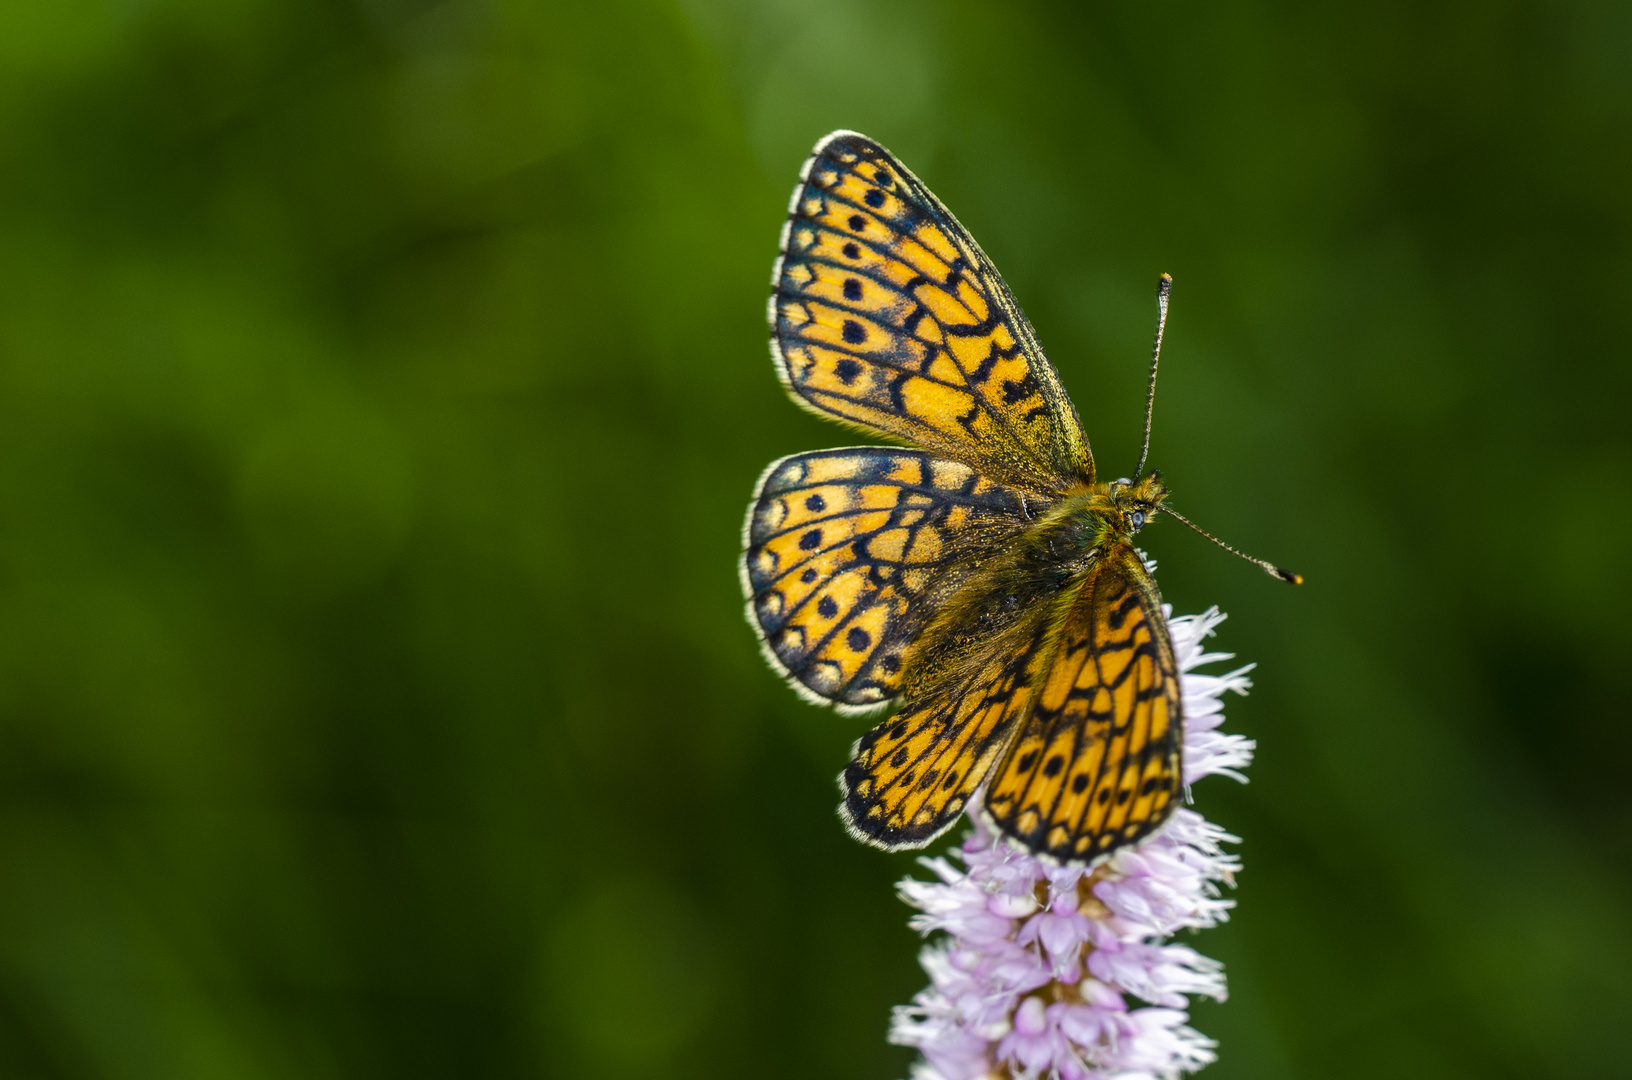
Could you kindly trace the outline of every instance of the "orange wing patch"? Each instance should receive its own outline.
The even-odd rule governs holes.
[[[1080,480],[1093,483],[1093,463],[1073,407],[1011,293],[970,236],[928,189],[884,148],[860,135],[840,132],[819,143],[796,188],[774,277],[770,314],[779,374],[801,404],[883,435],[909,441],[970,464],[991,476],[1031,490],[1054,493]]]
[[[1091,575],[1066,625],[1057,652],[1028,719],[1010,746],[985,797],[985,812],[993,827],[1038,853],[1061,861],[1086,862],[1144,837],[1161,825],[1177,804],[1182,784],[1182,708],[1176,666],[1155,587],[1134,552],[1126,547],[1113,550]]]
[[[748,514],[742,570],[749,616],[775,666],[815,698],[864,709],[894,698],[901,687],[903,650],[941,598],[961,585],[971,561],[1023,529],[1029,502],[1019,493],[982,477],[967,466],[922,451],[881,448],[854,448],[798,454],[772,464],[763,477]]]

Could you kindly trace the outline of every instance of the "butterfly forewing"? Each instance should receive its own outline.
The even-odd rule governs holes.
[[[1024,724],[1013,739],[985,795],[985,811],[992,826],[1036,852],[1062,861],[1085,862],[1145,836],[1161,825],[1176,806],[1182,786],[1182,707],[1176,665],[1155,585],[1131,547],[1116,547],[1093,569],[1065,623],[1049,669]]]
[[[773,284],[771,320],[779,373],[799,402],[841,420],[963,460],[995,479],[1043,492],[1057,492],[1080,480],[1093,482],[1093,463],[1073,407],[1014,298],[972,238],[925,186],[884,148],[857,133],[838,132],[819,143],[794,194]]]
[[[874,706],[895,696],[901,684],[903,650],[941,598],[958,587],[972,562],[1015,536],[1024,524],[1025,497],[964,465],[922,451],[873,447],[820,451],[791,456],[773,464],[764,475],[747,517],[743,571],[751,618],[776,666],[817,698],[852,706]]]

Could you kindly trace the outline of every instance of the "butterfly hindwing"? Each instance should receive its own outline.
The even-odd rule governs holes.
[[[993,478],[1043,491],[1057,491],[1079,480],[1093,483],[1093,462],[1073,407],[1014,298],[977,244],[931,192],[882,146],[856,133],[836,132],[818,143],[794,194],[773,281],[770,317],[778,372],[798,402],[832,417],[966,461]]]
[[[981,476],[968,466],[918,450],[866,447],[810,452],[782,459],[767,469],[748,512],[742,569],[749,616],[776,667],[815,698],[853,707],[875,706],[896,696],[902,681],[901,654],[937,601],[958,587],[971,559],[1013,537],[1025,525],[1025,495]]]
[[[1182,703],[1175,660],[1156,588],[1135,552],[1125,544],[1112,549],[1093,570],[1064,625],[1052,662],[1024,725],[1013,738],[986,792],[983,811],[994,828],[1039,854],[1062,861],[1085,862],[1151,834],[1177,806],[1182,786]]]

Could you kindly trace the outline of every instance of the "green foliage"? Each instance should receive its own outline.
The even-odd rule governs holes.
[[[1164,5],[1111,12],[1065,3],[523,3],[516,0],[83,0],[0,6],[0,1074],[22,1078],[684,1076],[899,1077],[908,1057],[882,1043],[888,1010],[922,984],[892,881],[914,867],[844,837],[833,779],[863,725],[802,705],[764,668],[742,616],[733,559],[753,477],[775,456],[854,440],[786,402],[767,357],[762,310],[783,207],[806,148],[831,127],[859,128],[897,150],[968,225],[1014,286],[1073,395],[1106,477],[1134,464],[1157,273],[1177,279],[1152,454],[1182,511],[1240,546],[1305,572],[1309,585],[1287,590],[1168,523],[1144,534],[1177,611],[1230,610],[1222,645],[1260,663],[1257,692],[1230,713],[1263,746],[1250,788],[1201,784],[1200,807],[1246,838],[1237,918],[1204,942],[1229,964],[1233,998],[1196,1016],[1224,1045],[1211,1077],[1591,1077],[1616,1075],[1629,1057],[1632,731],[1618,676],[1629,654],[1632,340],[1632,26],[1620,5]]]

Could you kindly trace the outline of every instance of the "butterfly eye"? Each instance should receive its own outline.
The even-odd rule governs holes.
[[[1142,528],[1146,521],[1146,515],[1144,511],[1140,510],[1135,510],[1131,515],[1130,520],[1132,527],[1136,530]]]

